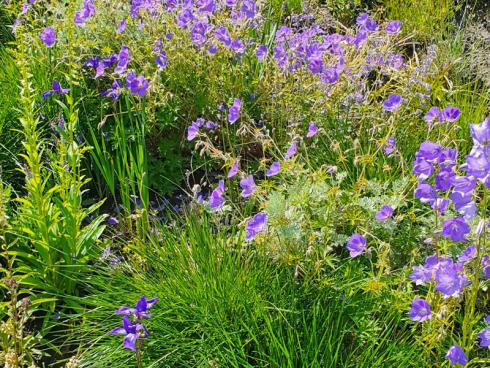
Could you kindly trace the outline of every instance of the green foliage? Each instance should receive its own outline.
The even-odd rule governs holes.
[[[107,331],[119,325],[121,319],[112,313],[121,305],[131,305],[142,295],[161,298],[152,309],[153,317],[145,322],[151,334],[146,340],[143,357],[144,366],[159,367],[171,366],[196,367],[226,366],[231,367],[371,367],[384,361],[384,367],[417,366],[423,364],[414,345],[409,343],[409,332],[399,318],[390,313],[376,314],[377,304],[382,299],[375,293],[364,294],[357,286],[363,277],[362,270],[354,265],[338,268],[317,279],[297,275],[294,267],[285,267],[252,251],[247,252],[234,230],[212,230],[206,219],[191,215],[185,222],[177,221],[172,226],[158,228],[159,236],[151,239],[143,248],[140,244],[128,245],[130,251],[129,260],[115,267],[103,266],[84,285],[91,295],[75,300],[90,307],[80,311],[81,325],[71,338],[85,350],[81,356],[81,367],[126,366],[133,360],[131,353],[122,348],[120,339],[107,335]]]
[[[440,40],[453,26],[453,18],[459,6],[456,2],[449,0],[419,0],[415,1],[395,0],[383,0],[385,16],[388,19],[393,19],[400,20],[403,25],[402,29],[405,35],[415,33],[415,39],[424,42],[432,42]]]

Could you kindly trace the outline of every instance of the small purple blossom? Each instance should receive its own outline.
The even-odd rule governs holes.
[[[122,45],[118,55],[117,58],[117,62],[118,62],[116,67],[113,71],[118,74],[122,74],[125,72],[130,60],[130,51],[128,46],[124,45]]]
[[[308,131],[306,137],[309,138],[313,137],[314,136],[318,133],[318,129],[315,123],[314,122],[310,122],[308,129]]]
[[[267,178],[268,177],[271,177],[276,175],[279,174],[280,170],[280,163],[281,162],[277,161],[273,163],[272,163],[269,169],[266,173]]]
[[[194,121],[188,128],[187,135],[187,139],[188,141],[192,141],[197,135],[199,132],[199,126],[197,121]]]
[[[390,137],[382,147],[384,153],[388,156],[390,156],[396,149],[396,142],[395,138],[391,137]]]
[[[435,275],[436,287],[435,289],[442,294],[444,299],[450,297],[458,297],[467,282],[466,276],[458,274],[456,265],[453,264],[451,260],[442,265],[437,268]]]
[[[227,178],[231,178],[235,176],[236,175],[238,171],[238,167],[239,161],[237,160],[235,160],[232,165],[228,173]]]
[[[409,313],[409,316],[412,321],[421,322],[431,318],[432,316],[430,308],[430,305],[425,300],[417,298],[413,300]]]
[[[450,123],[454,122],[458,120],[460,115],[460,109],[449,105],[444,109],[442,111],[442,115],[445,121]]]
[[[376,213],[375,218],[380,221],[385,222],[385,221],[393,216],[393,212],[394,212],[393,208],[387,205],[383,205],[378,213]]]
[[[260,212],[253,216],[253,218],[248,221],[246,225],[246,241],[251,241],[257,234],[262,232],[266,230],[267,222],[268,218],[266,213],[262,212]]]
[[[349,239],[347,243],[347,248],[349,252],[351,258],[354,258],[362,254],[366,249],[366,240],[362,235],[358,234],[353,234]]]
[[[466,262],[470,261],[476,257],[476,245],[472,245],[472,246],[466,248],[463,252],[463,253],[458,256],[458,261],[461,262]]]
[[[444,221],[443,225],[442,234],[443,236],[452,240],[456,242],[460,242],[467,241],[465,235],[469,233],[471,229],[469,225],[465,221],[463,217],[457,217]]]
[[[235,123],[238,119],[239,117],[242,104],[241,100],[239,98],[235,98],[233,102],[233,105],[229,108],[228,115],[228,120],[230,124],[231,124]]]
[[[51,47],[55,44],[57,39],[56,34],[53,28],[47,26],[39,36],[40,39],[45,43],[46,47],[50,48]]]
[[[109,217],[107,221],[108,224],[111,225],[115,225],[119,224],[119,222],[117,218],[113,217]]]
[[[396,34],[400,32],[401,28],[401,22],[397,20],[392,20],[394,21],[390,21],[386,27],[386,32],[390,34]]]
[[[156,55],[155,62],[160,69],[163,69],[167,67],[168,65],[168,60],[167,55],[165,51],[161,51],[157,57]]]
[[[241,187],[243,191],[242,191],[241,195],[244,199],[250,196],[254,193],[256,189],[256,185],[254,181],[254,179],[252,175],[250,175],[240,181],[240,187]]]
[[[450,361],[451,366],[458,364],[462,366],[463,366],[467,365],[468,359],[465,354],[461,347],[458,345],[454,345],[449,348],[448,352],[445,357],[447,359]]]
[[[126,27],[126,18],[123,18],[119,23],[117,29],[117,33],[121,34],[122,33],[125,31]]]
[[[133,324],[127,316],[123,316],[122,321],[123,327],[115,328],[108,332],[109,334],[114,335],[120,335],[125,336],[123,342],[123,346],[128,349],[136,353],[136,341],[141,338],[150,336],[145,327],[140,323]]]
[[[224,202],[224,200],[223,195],[225,191],[224,180],[220,180],[218,185],[213,191],[211,194],[209,201],[210,208],[217,210],[221,208]]]
[[[480,339],[479,346],[481,347],[485,347],[490,349],[490,329],[486,328],[479,334],[478,335]]]
[[[145,79],[143,75],[137,76],[136,76],[134,72],[130,72],[132,73],[129,73],[126,79],[126,86],[133,94],[138,95],[141,97],[145,97],[147,93],[147,91],[149,84],[147,80]]]
[[[415,285],[421,285],[427,282],[432,278],[433,274],[432,270],[429,269],[423,266],[413,266],[413,270],[409,277],[412,281],[414,281]]]
[[[148,313],[148,310],[154,306],[159,299],[158,297],[148,300],[147,301],[146,296],[141,296],[139,300],[135,303],[135,308],[123,306],[114,312],[118,315],[131,316],[138,320],[151,318],[151,314]]]
[[[289,159],[295,155],[297,151],[297,144],[296,140],[293,140],[285,155],[285,158],[288,159]]]
[[[257,48],[255,53],[258,61],[263,61],[267,55],[267,53],[268,49],[266,45],[259,45]]]
[[[402,104],[402,98],[400,95],[396,94],[389,94],[388,99],[384,101],[383,106],[386,111],[393,112],[397,111],[401,106]]]

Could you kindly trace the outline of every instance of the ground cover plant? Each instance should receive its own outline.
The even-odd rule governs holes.
[[[0,244],[1,248],[0,365],[13,367],[490,367],[490,249],[490,133],[488,75],[485,65],[489,10],[484,3],[467,1],[402,1],[151,0],[3,1],[0,5]]]

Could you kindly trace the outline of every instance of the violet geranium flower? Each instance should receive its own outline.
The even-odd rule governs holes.
[[[431,318],[432,316],[430,309],[430,305],[425,300],[416,298],[417,299],[414,299],[411,305],[411,308],[409,312],[409,316],[412,321],[421,322]]]
[[[227,178],[231,178],[235,176],[236,175],[238,171],[238,167],[239,161],[237,160],[233,162],[232,166],[229,171],[227,175]]]
[[[262,232],[266,230],[267,222],[268,218],[266,213],[262,212],[259,213],[253,216],[253,218],[248,221],[246,225],[246,241],[251,241],[257,234]]]
[[[449,238],[454,241],[457,242],[467,241],[465,235],[469,233],[471,229],[469,225],[465,221],[463,217],[457,217],[450,219],[446,220],[443,224],[442,235],[447,238]]]
[[[55,44],[57,39],[56,34],[53,28],[47,26],[39,36],[39,38],[43,41],[47,48],[51,47]]]
[[[480,341],[479,346],[481,347],[485,347],[490,349],[490,329],[486,328],[482,331],[482,332],[478,334]]]
[[[306,137],[309,138],[313,137],[314,136],[318,133],[318,129],[315,123],[313,122],[312,121],[309,125],[308,130]]]
[[[246,198],[250,196],[254,193],[256,189],[256,185],[254,181],[253,175],[249,175],[249,176],[245,178],[240,181],[240,186],[243,190],[241,194],[242,198]]]
[[[362,235],[358,234],[353,234],[349,239],[347,243],[347,248],[349,251],[351,259],[352,258],[354,258],[362,254],[366,249],[366,240]]]
[[[233,104],[229,109],[228,114],[228,120],[230,124],[231,124],[235,123],[238,119],[239,117],[242,104],[240,99],[239,98],[235,98]]]
[[[143,75],[137,76],[134,72],[130,72],[132,73],[129,73],[126,79],[126,86],[133,94],[138,95],[141,97],[145,97],[147,93],[147,89],[149,84],[147,80],[145,79]]]
[[[380,210],[375,216],[376,219],[380,221],[385,222],[387,219],[392,217],[394,212],[393,208],[387,205],[383,205]]]
[[[465,354],[461,347],[458,345],[454,345],[449,348],[448,352],[445,357],[447,359],[450,361],[451,366],[458,364],[462,366],[463,366],[467,365],[468,359]]]
[[[397,111],[401,106],[402,104],[402,98],[400,95],[396,94],[389,94],[388,99],[384,101],[383,106],[386,111],[393,112]]]
[[[271,177],[277,175],[280,171],[280,163],[281,162],[277,161],[273,163],[272,163],[269,169],[266,173],[267,178],[268,177]]]
[[[390,34],[396,34],[400,32],[401,28],[401,22],[397,20],[392,20],[394,21],[390,21],[386,27],[386,32]]]
[[[296,140],[293,140],[291,144],[286,153],[285,158],[288,159],[289,159],[295,155],[297,151],[297,144]]]

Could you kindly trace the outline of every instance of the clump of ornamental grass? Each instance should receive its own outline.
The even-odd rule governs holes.
[[[278,366],[300,366],[315,365],[329,367],[348,365],[371,367],[384,363],[388,367],[396,367],[399,363],[409,367],[411,361],[423,366],[418,348],[410,342],[410,331],[393,311],[378,313],[378,303],[387,298],[385,293],[364,292],[357,287],[364,279],[364,269],[357,263],[344,263],[325,273],[321,277],[304,275],[296,272],[296,267],[279,264],[255,251],[250,243],[244,243],[236,229],[214,229],[203,214],[196,213],[176,222],[171,226],[157,226],[153,236],[143,246],[135,243],[133,256],[113,267],[108,264],[97,269],[85,285],[88,295],[74,300],[88,306],[72,317],[78,328],[70,334],[70,346],[79,346],[80,367],[98,367],[134,364],[135,353],[129,349],[144,340],[144,352],[141,356],[143,366],[163,366],[234,365],[251,367],[272,362]],[[131,304],[142,294],[156,296],[160,299],[151,308],[152,318],[147,322],[151,337],[144,338],[144,330],[137,336],[118,327],[117,332],[124,333],[125,345],[106,332],[116,327],[114,319],[110,317],[118,306]],[[135,316],[145,311],[138,303],[135,308],[124,308],[117,310]]]

